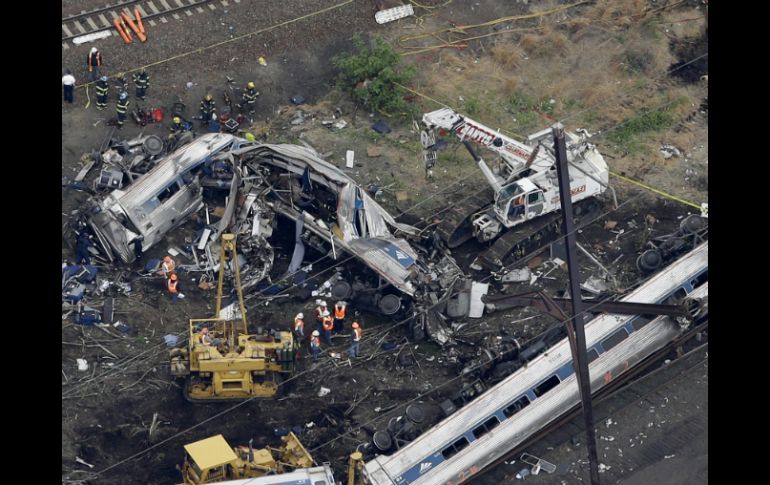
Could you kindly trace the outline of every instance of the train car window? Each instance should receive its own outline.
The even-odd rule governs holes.
[[[518,412],[525,407],[530,404],[530,402],[527,396],[523,396],[512,403],[503,410],[504,415],[509,418]]]
[[[598,354],[597,350],[592,348],[587,352],[589,364],[598,358],[599,354]]]
[[[321,481],[315,481],[313,485],[327,485],[327,482],[323,480],[319,480]]]
[[[558,376],[554,375],[533,389],[534,394],[539,397],[546,393],[553,388],[557,386],[560,382]]]
[[[469,444],[467,438],[462,437],[441,451],[444,459],[449,459],[463,449]]]
[[[616,332],[609,336],[609,337],[602,341],[602,345],[605,351],[608,351],[628,337],[628,333],[625,329],[621,329]]]
[[[479,438],[493,429],[500,424],[499,419],[495,416],[493,416],[487,420],[473,430],[473,435],[474,433],[475,438]]]
[[[685,299],[687,295],[687,291],[683,288],[681,288],[671,296],[663,301],[664,304],[672,304],[674,305],[679,303]]]
[[[702,273],[697,277],[691,281],[692,288],[696,288],[701,285],[707,281],[708,281],[708,271],[705,271]]]
[[[644,316],[640,316],[632,320],[632,325],[634,329],[634,330],[638,330],[642,328],[652,321],[653,319],[654,318]]]

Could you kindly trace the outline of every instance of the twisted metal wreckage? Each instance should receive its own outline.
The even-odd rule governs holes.
[[[358,271],[359,266],[347,265],[348,274],[357,273],[354,279],[343,277],[339,271],[326,284],[334,298],[350,300],[398,319],[408,319],[411,336],[419,340],[427,336],[443,345],[451,342],[449,319],[467,317],[471,308],[471,287],[476,298],[480,300],[479,284],[469,280],[437,238],[410,225],[397,222],[353,180],[339,169],[321,158],[312,148],[288,144],[278,145],[254,143],[228,134],[206,134],[164,157],[147,153],[140,142],[124,143],[120,154],[111,153],[111,160],[134,181],[102,198],[92,198],[86,212],[86,222],[95,235],[101,250],[109,261],[134,262],[136,254],[155,246],[171,231],[204,206],[204,188],[227,194],[224,213],[218,223],[206,225],[200,236],[188,249],[194,264],[185,266],[189,271],[217,271],[218,237],[226,230],[238,234],[238,258],[244,293],[269,288],[275,250],[268,241],[277,223],[276,214],[296,223],[295,246],[283,287],[272,285],[275,291],[307,288],[308,267],[302,268],[306,245],[339,261],[343,252],[351,254],[375,273]],[[148,161],[152,167],[144,174],[131,173],[129,168]]]

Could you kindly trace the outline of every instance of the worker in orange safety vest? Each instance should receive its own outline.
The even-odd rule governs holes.
[[[360,346],[360,342],[362,337],[362,330],[357,322],[353,322],[352,327],[353,331],[351,335],[351,345],[349,353],[351,358],[357,358],[359,355]]]
[[[320,351],[320,345],[319,332],[316,330],[312,332],[312,336],[310,341],[310,345],[313,357],[313,362],[316,362]]]
[[[296,338],[300,340],[304,339],[304,314],[300,312],[295,316],[293,328]]]
[[[344,321],[346,314],[346,303],[342,301],[338,301],[335,305],[334,312],[334,333],[341,333],[344,329]]]
[[[322,325],[323,331],[324,340],[326,344],[330,346],[332,345],[331,340],[331,332],[334,327],[333,320],[329,312],[327,310],[323,315]]]
[[[179,292],[178,285],[178,278],[176,273],[171,273],[167,280],[167,289],[171,295],[172,303],[176,303],[178,296]]]

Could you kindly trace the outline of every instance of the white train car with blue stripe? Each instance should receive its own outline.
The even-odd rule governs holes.
[[[487,466],[495,462],[536,432],[581,403],[568,339],[559,342],[470,403],[457,411],[401,449],[388,456],[380,455],[364,464],[364,478],[369,485],[434,484],[453,485],[463,482]],[[639,362],[663,347],[682,333],[684,328],[673,319],[664,316],[651,318],[635,315],[602,314],[585,324],[589,369],[592,392],[596,392]],[[666,303],[687,298],[708,300],[708,242],[705,242],[645,282],[620,301],[646,303]]]
[[[335,480],[333,476],[331,468],[327,465],[303,469],[298,469],[292,472],[274,475],[270,475],[254,478],[239,479],[222,482],[218,482],[218,485],[335,485]]]

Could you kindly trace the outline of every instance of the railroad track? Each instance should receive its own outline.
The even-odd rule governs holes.
[[[118,18],[121,12],[127,11],[132,12],[134,8],[138,9],[143,21],[151,28],[159,24],[168,23],[170,19],[177,20],[217,9],[217,6],[227,7],[233,4],[239,4],[243,0],[126,0],[116,4],[62,18],[62,47],[65,51],[70,48],[73,39],[80,36],[106,31],[110,32],[111,37],[119,35],[114,28],[113,19]]]

